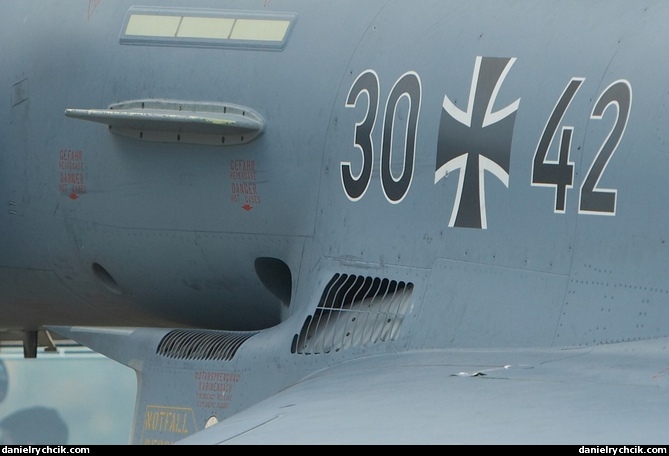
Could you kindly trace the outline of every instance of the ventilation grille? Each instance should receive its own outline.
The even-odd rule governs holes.
[[[292,353],[309,354],[328,353],[351,347],[395,340],[410,302],[413,284],[393,280],[342,274],[336,274],[325,289],[314,315],[307,318],[299,334],[293,338]]]
[[[174,359],[203,360],[231,360],[244,342],[258,332],[231,332],[196,330],[173,330],[164,337],[157,348],[157,354]]]

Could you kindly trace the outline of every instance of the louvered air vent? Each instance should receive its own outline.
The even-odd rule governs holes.
[[[409,306],[414,284],[393,280],[342,274],[336,274],[325,289],[314,315],[307,318],[299,334],[293,338],[292,352],[303,354],[320,354],[356,346],[394,340],[397,336],[405,314]]]
[[[244,342],[258,332],[233,332],[217,331],[195,330],[183,330],[173,330],[164,337],[157,348],[157,354],[167,357],[177,359],[202,360],[231,360],[234,356],[239,348]]]

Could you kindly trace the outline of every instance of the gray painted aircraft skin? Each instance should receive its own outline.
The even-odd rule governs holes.
[[[669,416],[669,127],[668,3],[660,1],[577,0],[544,1],[344,0],[143,0],[53,0],[49,2],[5,0],[0,18],[0,231],[0,305],[3,328],[25,333],[26,356],[33,355],[37,333],[46,330],[77,341],[137,371],[137,404],[130,444],[407,443],[667,444]]]

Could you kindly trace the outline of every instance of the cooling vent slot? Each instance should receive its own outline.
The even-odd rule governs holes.
[[[314,315],[307,318],[299,335],[294,336],[291,353],[310,354],[328,353],[351,347],[395,340],[410,302],[413,284],[393,280],[342,274],[336,274],[325,289]]]
[[[174,359],[205,360],[232,360],[240,346],[258,332],[232,332],[197,330],[173,330],[164,337],[157,348],[157,354]]]

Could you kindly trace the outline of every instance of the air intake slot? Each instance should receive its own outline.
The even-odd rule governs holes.
[[[292,353],[309,354],[328,353],[351,347],[395,340],[397,336],[412,295],[413,284],[393,280],[342,274],[336,274],[325,289],[315,313],[307,318],[299,334],[293,338]]]
[[[292,277],[291,272],[286,263],[276,258],[261,257],[256,259],[254,264],[256,272],[259,278],[268,291],[278,298],[284,306],[289,307],[292,293]]]
[[[233,332],[198,330],[178,330],[170,331],[161,341],[157,349],[157,354],[170,358],[177,359],[200,360],[232,360],[238,350],[244,342],[258,332]]]

